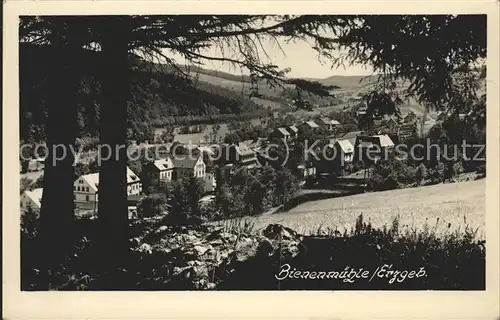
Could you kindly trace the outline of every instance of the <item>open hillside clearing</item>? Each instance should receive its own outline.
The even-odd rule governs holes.
[[[350,196],[307,202],[300,205],[286,212],[247,218],[258,229],[264,228],[270,224],[281,224],[304,234],[314,233],[320,229],[325,231],[336,229],[341,232],[354,226],[357,217],[362,213],[366,222],[370,221],[373,227],[382,227],[386,225],[390,227],[394,218],[400,216],[399,225],[401,231],[405,228],[415,228],[421,231],[426,223],[431,230],[450,232],[457,230],[464,230],[466,226],[474,230],[478,229],[477,236],[484,239],[485,211],[485,189],[486,179],[476,180],[477,181],[444,184],[388,191],[367,193]]]

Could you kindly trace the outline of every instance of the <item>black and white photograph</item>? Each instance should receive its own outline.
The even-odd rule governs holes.
[[[159,15],[21,15],[18,24],[19,84],[19,168],[20,192],[20,291],[266,291],[427,290],[486,291],[486,122],[488,58],[486,14],[216,14],[165,14]]]

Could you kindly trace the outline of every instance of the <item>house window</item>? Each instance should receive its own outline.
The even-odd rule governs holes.
[[[89,200],[89,196],[87,195],[86,194],[85,198],[88,203]]]
[[[89,187],[86,187],[86,192],[89,192]]]
[[[81,178],[79,181],[80,184],[83,184],[83,180]]]
[[[80,191],[80,186],[77,186],[77,191]]]

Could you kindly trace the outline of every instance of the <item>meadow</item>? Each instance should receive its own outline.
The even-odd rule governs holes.
[[[281,224],[304,234],[318,233],[318,231],[337,230],[341,232],[345,229],[350,230],[354,225],[356,218],[361,214],[374,228],[386,226],[390,226],[395,217],[399,216],[399,225],[402,230],[406,228],[420,230],[427,228],[434,230],[439,233],[459,230],[464,231],[466,226],[470,229],[477,230],[477,237],[481,239],[485,238],[485,179],[475,181],[444,184],[388,191],[367,193],[343,197],[308,202],[300,205],[286,212],[247,218],[258,229],[266,228],[269,224]]]

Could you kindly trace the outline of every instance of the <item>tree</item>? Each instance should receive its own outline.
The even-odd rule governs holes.
[[[340,28],[336,39],[327,39],[333,48],[339,49],[340,55],[331,57],[338,63],[347,63],[370,64],[378,74],[382,89],[391,89],[399,78],[410,82],[406,95],[417,97],[418,101],[429,107],[437,109],[451,109],[458,110],[464,102],[474,98],[477,94],[477,80],[485,68],[479,68],[477,73],[471,72],[473,65],[486,58],[486,15],[371,15],[344,17],[345,26]]]
[[[49,122],[49,147],[58,142],[69,146],[75,142],[78,121],[74,107],[75,73],[68,72],[69,68],[83,65],[76,60],[83,45],[90,46],[96,43],[100,45],[101,79],[100,142],[112,147],[107,161],[102,161],[99,214],[109,254],[127,252],[127,218],[125,178],[125,150],[115,150],[116,146],[124,144],[127,134],[127,107],[129,88],[129,54],[140,53],[144,58],[161,62],[167,73],[183,80],[186,88],[194,85],[192,77],[164,54],[165,50],[181,54],[192,64],[200,66],[207,61],[227,62],[248,70],[251,83],[251,95],[258,95],[259,84],[277,87],[290,86],[297,91],[297,107],[309,108],[309,102],[301,97],[309,91],[328,96],[329,88],[314,82],[287,78],[287,70],[263,61],[261,57],[265,50],[261,44],[263,40],[275,41],[279,38],[290,40],[309,40],[320,56],[331,60],[338,66],[344,57],[353,63],[369,63],[380,73],[383,86],[398,77],[410,80],[408,94],[415,95],[425,104],[437,108],[442,106],[455,108],[472,99],[476,90],[475,78],[468,72],[470,64],[486,56],[485,15],[377,16],[252,15],[230,16],[181,15],[177,16],[139,16],[83,17],[75,26],[84,25],[83,36],[74,36],[72,28],[57,28],[65,34],[60,46],[56,41],[48,42],[55,47],[70,45],[76,53],[63,55],[58,62],[63,62],[68,77],[58,77],[53,86],[63,95],[58,97]],[[70,224],[72,197],[70,159],[62,162],[56,173],[53,165],[46,166],[45,173],[51,189],[44,197],[46,225]],[[21,21],[20,36],[43,44],[46,28],[58,18],[28,18]],[[216,57],[203,53],[206,48],[219,48],[223,52],[231,51],[231,56]],[[55,123],[55,114],[66,119],[62,128],[57,128],[60,123]],[[333,53],[340,48],[345,55],[337,58]],[[56,207],[64,217],[60,217],[53,211]],[[49,161],[55,158],[49,153]]]
[[[86,25],[67,17],[51,17],[50,19],[26,18],[21,20],[20,33],[21,40],[26,39],[33,41],[39,41],[37,35],[29,32],[34,32],[45,35],[47,41],[54,50],[50,65],[52,73],[49,79],[49,89],[47,109],[47,140],[48,154],[45,159],[44,174],[44,188],[40,215],[41,225],[41,250],[41,254],[45,254],[43,260],[50,264],[57,263],[72,244],[74,213],[73,190],[73,153],[69,151],[74,147],[78,132],[77,119],[77,95],[80,71],[83,65],[81,49],[85,41]]]
[[[120,263],[120,260],[128,250],[128,231],[127,188],[126,172],[127,166],[126,144],[127,124],[127,103],[129,99],[129,44],[132,40],[130,25],[132,17],[112,16],[96,20],[96,28],[99,34],[102,51],[101,95],[100,126],[100,144],[104,146],[99,174],[99,196],[98,211],[102,238],[100,242],[104,257],[112,257],[109,268],[112,269],[114,264]]]
[[[203,182],[194,177],[173,182],[170,193],[170,199],[171,209],[168,218],[169,223],[177,225],[192,224],[196,224],[201,222],[201,213],[198,202],[203,192]]]

